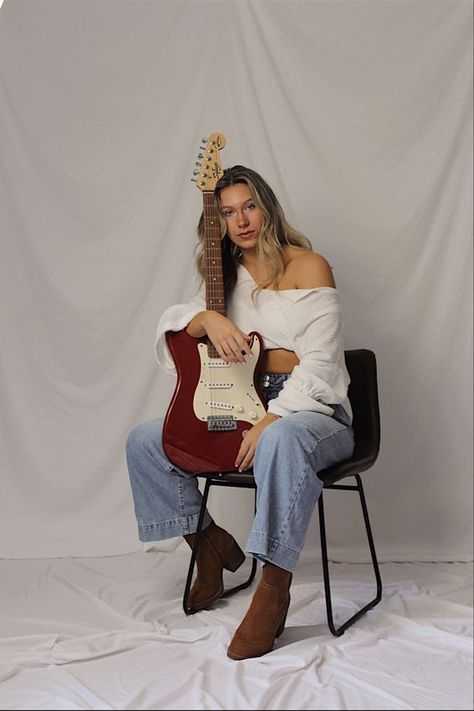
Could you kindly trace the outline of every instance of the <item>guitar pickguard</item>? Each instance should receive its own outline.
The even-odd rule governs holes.
[[[260,354],[260,341],[254,337],[251,349],[253,357],[246,357],[245,363],[227,363],[222,359],[209,357],[206,343],[199,343],[198,348],[201,365],[200,377],[195,390],[193,401],[194,413],[199,420],[207,422],[209,431],[237,429],[234,423],[238,420],[253,425],[260,421],[266,414],[265,408],[254,386],[254,370]]]

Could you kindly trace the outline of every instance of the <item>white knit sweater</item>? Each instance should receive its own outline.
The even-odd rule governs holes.
[[[319,411],[332,416],[334,411],[331,405],[341,404],[352,420],[352,412],[347,392],[350,380],[344,361],[341,309],[337,289],[330,287],[307,289],[290,289],[277,291],[265,289],[258,293],[256,302],[252,302],[252,292],[257,284],[242,264],[238,270],[237,284],[227,305],[226,313],[243,332],[257,331],[262,337],[265,349],[283,348],[295,352],[300,360],[276,398],[270,401],[268,411],[281,417],[302,410]],[[164,312],[157,327],[155,351],[157,361],[168,373],[175,374],[176,370],[166,344],[165,335],[167,330],[178,331],[186,327],[195,315],[205,309],[205,293],[203,288],[188,304],[173,305]]]

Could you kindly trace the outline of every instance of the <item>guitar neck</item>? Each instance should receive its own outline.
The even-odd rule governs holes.
[[[203,195],[204,236],[205,274],[206,300],[206,310],[214,310],[224,315],[226,310],[225,303],[220,226],[218,213],[215,205],[213,192],[204,190]]]

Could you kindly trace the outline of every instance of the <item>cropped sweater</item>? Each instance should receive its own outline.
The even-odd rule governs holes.
[[[261,290],[253,302],[252,293],[257,284],[245,267],[239,265],[237,283],[227,305],[226,314],[243,332],[257,331],[262,337],[265,349],[283,348],[295,352],[300,361],[284,384],[277,397],[269,402],[268,411],[281,417],[301,410],[318,411],[331,416],[334,411],[331,405],[342,404],[352,421],[352,412],[347,393],[350,380],[345,364],[344,355],[341,311],[338,290],[329,286],[307,289]],[[179,304],[169,307],[163,314],[156,329],[155,354],[158,363],[168,374],[175,374],[176,370],[165,340],[165,332],[178,331],[186,327],[195,315],[206,309],[204,285],[198,294],[187,304]]]

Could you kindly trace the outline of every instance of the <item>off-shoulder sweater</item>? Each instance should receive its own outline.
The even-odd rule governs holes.
[[[269,402],[268,411],[281,417],[301,410],[318,411],[331,415],[334,411],[331,405],[342,404],[352,421],[352,410],[347,394],[350,379],[345,365],[344,354],[341,309],[338,290],[329,286],[309,289],[261,290],[253,302],[252,293],[257,285],[253,278],[244,266],[239,265],[237,284],[227,304],[226,314],[243,332],[257,331],[262,337],[265,349],[283,348],[295,352],[300,362],[294,369],[276,398]],[[155,353],[158,364],[169,374],[175,374],[176,370],[165,340],[166,331],[178,331],[186,327],[195,315],[206,309],[204,288],[188,303],[171,306],[163,313],[156,330]]]

